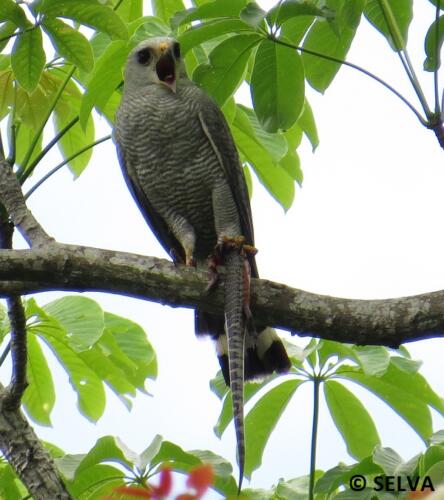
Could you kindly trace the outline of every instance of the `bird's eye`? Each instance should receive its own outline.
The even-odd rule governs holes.
[[[144,65],[148,65],[152,59],[152,55],[150,49],[145,48],[137,52],[137,59],[138,63]]]
[[[181,54],[180,53],[180,44],[177,42],[176,41],[173,45],[173,53],[176,60],[180,59]]]

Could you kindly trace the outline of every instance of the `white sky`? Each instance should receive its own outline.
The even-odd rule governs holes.
[[[313,292],[353,298],[387,298],[444,289],[444,234],[442,227],[444,208],[444,173],[443,154],[432,132],[423,129],[409,109],[379,85],[353,70],[344,67],[324,97],[308,89],[321,140],[318,150],[313,155],[307,141],[299,150],[305,177],[303,188],[297,190],[294,206],[286,214],[256,181],[252,203],[261,277]],[[108,390],[108,406],[104,416],[95,426],[77,415],[74,396],[63,371],[55,366],[58,389],[52,429],[37,428],[39,435],[72,453],[86,452],[100,435],[118,435],[132,448],[140,453],[157,433],[187,449],[210,449],[235,462],[234,432],[230,428],[220,441],[211,433],[221,407],[207,385],[218,368],[212,344],[194,339],[192,311],[164,307],[139,300],[102,294],[87,294],[99,301],[103,308],[136,321],[145,328],[159,358],[159,379],[150,386],[154,398],[139,396],[130,414]],[[89,168],[75,183],[67,170],[56,175],[30,198],[30,207],[49,233],[59,241],[159,256],[165,255],[145,224],[124,184],[112,143],[97,147]],[[253,474],[253,487],[269,487],[281,477],[288,479],[308,473],[312,386],[304,385],[297,393],[268,444],[262,467]],[[396,55],[388,47],[385,39],[363,21],[348,59],[378,74],[416,102]],[[422,449],[421,441],[400,418],[371,395],[362,398],[375,420],[384,446],[391,446],[407,459]],[[322,403],[318,453],[318,468],[329,469],[341,461],[352,462]],[[423,373],[437,392],[444,395],[442,371],[444,345],[440,339],[409,344],[413,357],[424,360]],[[411,57],[419,71],[423,61],[423,36],[435,12],[427,0],[416,0],[417,18],[409,33]],[[428,78],[423,80],[432,104],[432,81]],[[55,294],[37,297],[41,304],[51,300]],[[442,418],[435,416],[436,430],[444,427]],[[44,169],[53,166],[59,161],[54,155]],[[355,393],[362,396],[366,392],[356,388]],[[99,127],[107,134],[103,120]],[[302,346],[308,341],[295,339]]]

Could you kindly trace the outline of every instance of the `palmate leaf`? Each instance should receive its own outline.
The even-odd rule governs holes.
[[[260,467],[262,460],[263,452],[271,434],[283,412],[293,396],[297,389],[303,382],[302,380],[293,379],[283,382],[270,390],[263,396],[258,401],[248,413],[245,419],[246,454],[245,469],[245,476],[250,477],[253,471]]]
[[[330,380],[325,382],[324,387],[324,393],[329,410],[335,424],[346,444],[348,453],[354,458],[361,459],[372,453],[373,449],[380,441],[377,430],[371,417],[359,399],[340,383]]]
[[[35,335],[28,335],[27,339],[28,359],[27,372],[28,386],[22,399],[23,405],[28,415],[35,421],[42,425],[51,425],[50,415],[53,409],[55,401],[55,390],[52,376],[48,364],[41,347]]]
[[[352,2],[343,1],[341,9],[336,14],[334,21],[329,23],[324,20],[316,20],[309,30],[303,44],[303,48],[341,60],[345,60],[361,18],[362,10],[365,4],[365,0],[357,0]],[[324,92],[332,82],[336,74],[340,68],[341,64],[324,59],[320,57],[304,53],[302,57],[304,64],[306,77],[311,86],[320,92]]]
[[[238,148],[241,154],[255,171],[260,181],[272,195],[283,207],[286,211],[291,205],[294,198],[294,181],[289,173],[277,163],[273,162],[273,158],[254,133],[250,122],[242,109],[238,108],[231,129]]]
[[[25,12],[23,10],[14,0],[2,0],[0,3],[0,22],[9,21],[13,23],[18,27],[26,29],[28,25],[28,23]]]
[[[103,108],[109,100],[117,87],[121,82],[123,78],[121,70],[127,58],[129,52],[129,48],[126,42],[118,40],[111,42],[101,56],[97,61],[93,71],[87,83],[80,110],[80,123],[85,128],[92,109],[94,107]]]
[[[334,17],[334,12],[328,6],[319,6],[319,2],[315,0],[285,0],[270,10],[267,16],[270,23],[280,26],[290,19],[299,18],[303,16],[318,17],[330,19]]]
[[[118,6],[115,12],[126,22],[130,22],[134,21],[139,18],[143,16],[143,0],[124,0],[123,2],[119,2],[119,0],[114,0],[114,6]]]
[[[238,17],[241,11],[245,6],[248,0],[216,0],[214,1],[205,3],[196,8],[192,8],[178,13],[172,20],[173,26],[178,26],[189,23],[193,21],[219,18]]]
[[[270,40],[264,40],[259,44],[256,54],[251,80],[251,92],[255,111],[262,126],[266,131],[271,132],[289,129],[296,121],[300,115],[304,104],[304,71],[300,56],[295,50],[278,44]]]
[[[233,33],[254,33],[250,26],[240,19],[231,18],[208,21],[192,27],[178,36],[178,38],[181,45],[181,50],[184,55],[192,48],[205,42],[219,37],[226,34]]]
[[[418,374],[408,374],[391,365],[386,373],[379,377],[366,375],[356,368],[344,366],[338,369],[337,374],[344,378],[355,382],[371,391],[390,406],[414,429],[424,441],[432,434],[432,423],[431,416],[427,401],[429,399],[425,393],[426,388],[421,382],[425,380]],[[425,392],[417,393],[421,386]],[[409,382],[413,383],[411,391]]]
[[[93,300],[76,296],[70,296],[54,301],[43,308],[39,307],[33,299],[27,302],[27,316],[34,319],[29,328],[30,332],[37,334],[51,349],[69,376],[69,380],[77,396],[81,413],[91,420],[96,420],[103,414],[105,403],[104,383],[108,384],[126,406],[131,406],[128,396],[133,397],[138,389],[145,392],[144,384],[147,378],[155,378],[157,371],[157,364],[155,354],[142,329],[133,322],[114,315],[107,315],[105,320],[104,312]],[[37,411],[50,413],[51,407],[42,408],[43,402]]]
[[[82,94],[74,82],[69,81],[54,110],[53,119],[54,127],[57,134],[75,118],[79,115],[82,97]],[[85,129],[78,123],[71,127],[61,138],[58,142],[58,147],[62,154],[64,159],[68,159],[84,147],[92,143],[95,137],[95,131],[94,122],[91,114],[87,121]],[[78,177],[88,165],[92,155],[92,149],[89,149],[68,162],[68,166],[75,177]],[[63,72],[61,75],[59,70],[56,69],[48,73],[49,79],[56,81],[58,86],[62,85]],[[45,86],[47,80],[42,77],[42,85]]]
[[[32,29],[32,24],[28,22],[26,26],[27,29],[17,36],[12,49],[11,59],[11,63],[14,74],[20,86],[30,93],[36,89],[45,64],[46,58],[43,47],[42,34],[40,27],[36,27]]]
[[[73,498],[77,500],[101,500],[104,498],[108,498],[113,495],[116,488],[125,484],[125,474],[119,469],[113,466],[106,464],[98,464],[80,472],[76,475],[75,480],[67,482],[67,487]]]
[[[425,38],[425,46],[426,58],[424,62],[424,70],[429,71],[434,71],[441,67],[441,62],[441,57],[440,59],[441,50],[444,40],[444,15],[442,15],[430,25]],[[438,22],[438,41],[436,37],[437,26]]]
[[[152,0],[152,4],[154,15],[162,19],[166,24],[170,24],[170,20],[177,12],[182,12],[186,9],[182,0]]]
[[[202,87],[215,99],[219,106],[223,106],[226,101],[235,91],[242,81],[246,66],[252,50],[259,42],[261,37],[255,33],[250,35],[235,35],[225,40],[221,43],[210,53],[209,60],[209,64],[203,64],[197,67],[193,74],[193,80]]]
[[[396,24],[401,40],[397,40],[396,34],[392,33],[393,29],[387,22],[384,12],[381,8],[380,0],[368,0],[365,6],[364,14],[368,21],[386,38],[393,50],[397,51],[405,47],[407,41],[408,31],[413,15],[413,0],[389,0],[388,5],[393,16],[393,20]],[[392,35],[396,35],[394,39]]]
[[[67,18],[96,30],[107,33],[113,40],[128,39],[128,32],[125,24],[119,16],[110,8],[95,0],[44,0],[39,7],[39,12],[47,17],[58,17]]]
[[[72,27],[58,19],[46,17],[43,21],[42,26],[44,30],[49,36],[59,55],[65,58],[66,61],[70,62],[87,72],[91,71],[94,65],[94,61],[92,49],[89,42],[79,31],[72,28]]]

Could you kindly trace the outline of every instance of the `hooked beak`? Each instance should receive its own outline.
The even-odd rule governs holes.
[[[156,65],[156,72],[159,80],[167,86],[171,90],[175,93],[176,91],[176,66],[174,58],[171,53],[169,49],[167,50],[163,47],[161,47],[162,52],[163,52]]]

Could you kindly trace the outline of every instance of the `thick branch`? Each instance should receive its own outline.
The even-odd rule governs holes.
[[[197,307],[210,311],[223,311],[223,298],[220,289],[206,296],[207,273],[175,265],[161,259],[92,248],[53,244],[46,249],[28,250],[5,250],[0,252],[0,295],[5,296],[10,293],[31,293],[51,290],[78,291],[101,291],[137,297],[172,306]],[[385,345],[395,347],[402,343],[432,337],[444,336],[444,291],[409,297],[381,300],[354,300],[318,295],[264,280],[252,280],[252,312],[257,322],[285,329],[302,336],[312,336],[349,343]]]
[[[43,500],[54,499],[67,500],[71,498],[59,476],[52,459],[44,448],[20,410],[13,410],[2,403],[4,399],[0,399],[0,449],[17,474],[36,500]],[[0,386],[0,393],[6,390]]]
[[[53,241],[43,229],[26,206],[20,184],[10,164],[6,159],[0,162],[0,200],[6,209],[7,212],[14,224],[19,230],[30,246],[43,246],[49,242]]]

